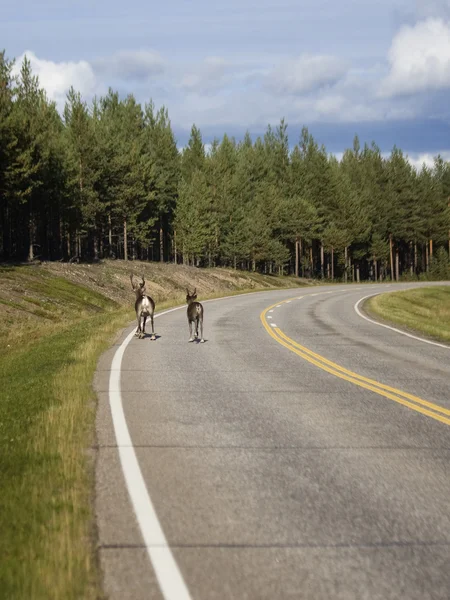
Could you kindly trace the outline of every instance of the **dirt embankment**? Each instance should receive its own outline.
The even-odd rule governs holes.
[[[216,295],[225,295],[233,291],[259,289],[286,288],[314,284],[311,280],[246,272],[220,268],[201,269],[190,266],[132,261],[107,260],[94,264],[45,263],[26,265],[0,265],[0,345],[14,341],[26,341],[51,331],[58,325],[77,320],[104,310],[112,310],[116,307],[133,307],[134,297],[130,282],[130,274],[145,276],[147,293],[153,297],[157,305],[167,300],[184,302],[186,289],[196,287],[199,300]]]
[[[273,275],[263,275],[222,268],[201,269],[189,266],[163,263],[132,261],[114,261],[107,260],[95,265],[69,265],[61,263],[46,263],[43,268],[48,269],[52,274],[63,277],[73,282],[87,287],[106,296],[120,304],[127,304],[134,298],[130,285],[130,272],[138,276],[145,275],[147,293],[159,302],[185,295],[186,287],[192,288],[196,287],[199,299],[208,295],[222,292],[249,289],[288,287],[310,284],[310,280],[291,277],[280,277]]]

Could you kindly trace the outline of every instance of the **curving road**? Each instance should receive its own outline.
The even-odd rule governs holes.
[[[369,294],[413,286],[403,285],[328,286],[267,292],[205,302],[205,344],[188,343],[186,308],[158,316],[155,322],[157,341],[136,339],[130,327],[100,360],[95,383],[99,400],[97,427],[96,512],[105,591],[110,599],[195,599],[280,600],[291,598],[306,600],[421,600],[450,599],[450,348],[429,344],[366,321],[354,311],[355,302]]]

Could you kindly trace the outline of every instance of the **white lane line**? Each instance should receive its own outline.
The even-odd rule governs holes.
[[[291,301],[292,300],[287,300],[286,303],[290,303]]]
[[[273,313],[273,309],[272,308],[269,312],[269,313]]]
[[[271,319],[274,317],[270,316],[267,316],[267,319]]]
[[[172,554],[157,516],[146,486],[135,452],[124,414],[120,388],[121,376],[121,364],[126,347],[134,336],[135,332],[134,328],[117,350],[112,361],[109,385],[109,399],[115,434],[122,468],[127,488],[146,547],[152,565],[165,600],[192,600],[189,592]],[[184,307],[177,307],[154,316],[156,317]]]
[[[274,323],[269,324],[272,326],[270,327],[276,327],[278,326]]]
[[[278,305],[276,305],[277,308],[281,306],[279,303]]]
[[[448,349],[450,350],[450,346],[432,341],[421,337],[416,336],[391,326],[376,321],[369,318],[362,313],[359,308],[359,304],[366,299],[383,293],[384,292],[376,292],[378,293],[368,295],[362,298],[355,303],[354,308],[356,312],[360,317],[373,324],[389,329],[398,333],[409,337],[425,343]]]

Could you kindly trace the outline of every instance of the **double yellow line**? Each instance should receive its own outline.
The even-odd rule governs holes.
[[[367,389],[445,424],[450,425],[450,410],[416,396],[357,374],[335,363],[305,347],[290,338],[277,327],[268,324],[266,314],[283,303],[302,298],[296,297],[271,305],[261,313],[260,318],[264,327],[271,337],[280,344],[310,363],[331,374],[363,388]]]

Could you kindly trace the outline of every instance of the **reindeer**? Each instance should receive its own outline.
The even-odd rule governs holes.
[[[138,327],[135,334],[140,339],[145,337],[145,328],[147,317],[151,319],[152,330],[151,341],[156,339],[154,332],[154,322],[153,318],[155,307],[155,303],[151,297],[145,294],[145,280],[143,275],[142,278],[142,283],[135,284],[133,280],[133,273],[130,277],[132,288],[136,295],[135,308]],[[141,326],[141,318],[143,318],[142,328]]]
[[[196,292],[196,288],[194,288],[194,292],[190,295],[189,289],[186,289],[187,294],[186,297],[186,301],[188,305],[187,310],[187,314],[189,326],[190,336],[189,342],[195,341],[192,335],[192,325],[194,322],[194,328],[195,338],[199,339],[198,338],[198,334],[199,324],[200,324],[201,337],[200,342],[204,344],[203,333],[203,315],[204,311],[201,303],[195,301],[197,297]]]

